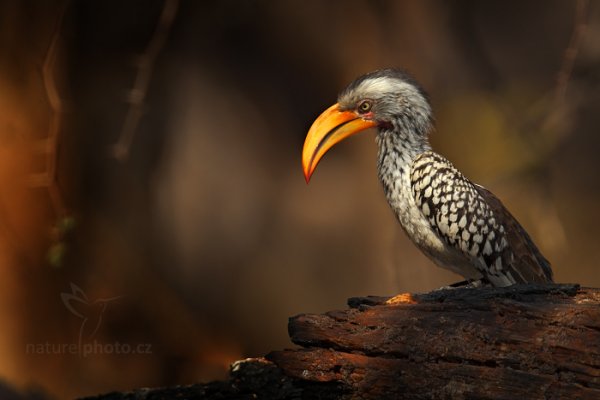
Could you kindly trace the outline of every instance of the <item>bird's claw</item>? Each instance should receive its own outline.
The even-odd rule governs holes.
[[[463,289],[470,289],[475,288],[488,287],[492,285],[484,278],[475,280],[471,279],[457,282],[450,285],[441,287],[435,290],[436,291],[442,290]]]

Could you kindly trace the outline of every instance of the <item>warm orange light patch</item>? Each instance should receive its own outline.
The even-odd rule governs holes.
[[[389,305],[410,304],[416,304],[417,302],[415,298],[409,293],[404,293],[397,295],[387,300],[385,304]]]

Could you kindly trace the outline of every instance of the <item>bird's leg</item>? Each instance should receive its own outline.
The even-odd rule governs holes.
[[[446,290],[462,288],[477,288],[486,287],[490,286],[490,282],[485,278],[475,279],[470,279],[454,283],[447,286],[443,286],[435,290]]]
[[[481,278],[476,280],[472,280],[472,281],[464,287],[469,288],[475,288],[490,287],[492,286],[490,282],[489,282],[487,278]]]
[[[445,287],[448,288],[458,288],[463,287],[468,285],[473,281],[471,280],[465,280],[457,282],[456,282]]]

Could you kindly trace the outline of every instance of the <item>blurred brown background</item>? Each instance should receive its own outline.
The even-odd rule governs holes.
[[[374,133],[359,135],[328,154],[308,187],[301,174],[300,153],[305,133],[315,117],[336,100],[337,92],[358,75],[380,67],[401,66],[413,74],[430,93],[437,119],[433,147],[454,162],[469,177],[494,191],[520,220],[552,262],[557,281],[600,286],[598,263],[600,110],[600,3],[582,1],[360,1],[291,0],[275,1],[108,1],[0,2],[0,376],[0,380],[20,391],[37,390],[58,398],[140,387],[190,383],[223,377],[231,361],[290,346],[285,328],[289,315],[341,308],[348,296],[430,290],[461,279],[432,265],[407,239],[388,208],[376,176]],[[71,352],[58,345],[97,344],[91,353]],[[60,293],[74,294],[77,314],[67,307]],[[114,352],[117,343],[129,346],[125,355]]]

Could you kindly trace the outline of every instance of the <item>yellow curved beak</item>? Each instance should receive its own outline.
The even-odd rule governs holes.
[[[315,120],[308,133],[305,140],[302,153],[302,163],[304,175],[307,183],[309,182],[311,176],[320,160],[329,149],[339,142],[352,135],[376,125],[376,122],[363,119],[357,114],[351,111],[340,111],[338,103],[336,103],[325,111]]]

